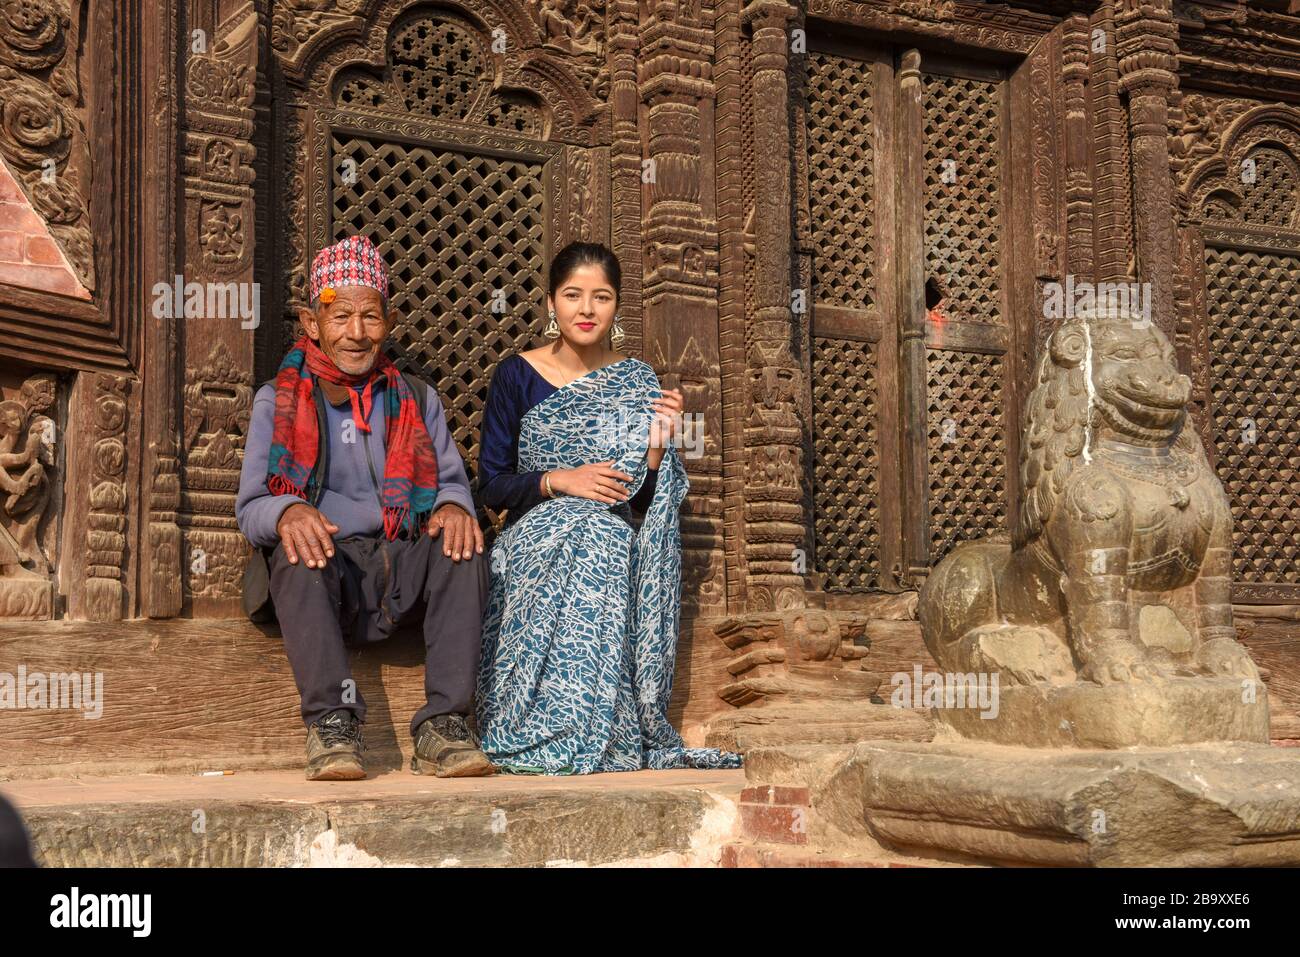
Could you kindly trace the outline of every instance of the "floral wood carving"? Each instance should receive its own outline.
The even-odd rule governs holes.
[[[90,162],[84,128],[76,108],[80,97],[75,56],[67,52],[77,46],[76,30],[66,0],[0,0],[0,151],[36,212],[42,216],[85,289],[93,290],[95,282],[92,235],[84,197],[90,186]]]

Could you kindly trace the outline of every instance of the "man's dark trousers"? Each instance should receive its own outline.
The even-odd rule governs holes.
[[[389,541],[382,535],[335,540],[335,553],[322,568],[307,568],[300,551],[298,564],[290,564],[280,543],[269,558],[269,584],[287,653],[300,694],[303,721],[308,726],[335,709],[351,710],[361,722],[365,720],[365,702],[350,673],[348,646],[383,640],[401,625],[422,620],[426,650],[425,673],[426,703],[411,720],[412,735],[422,721],[443,713],[471,714],[481,651],[481,626],[489,585],[486,560],[478,553],[456,562],[443,553],[445,531],[435,538],[425,534]]]

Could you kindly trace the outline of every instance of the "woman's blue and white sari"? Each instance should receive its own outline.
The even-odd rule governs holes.
[[[667,717],[676,651],[681,587],[681,549],[678,510],[690,484],[676,448],[665,449],[652,502],[638,531],[610,510],[616,506],[569,495],[545,500],[501,532],[490,553],[491,591],[485,620],[477,699],[477,720],[483,751],[504,771],[558,774],[691,767],[707,768],[740,767],[741,756],[716,749],[688,749]],[[662,393],[652,367],[629,357],[575,379],[530,408],[520,421],[518,471],[569,468],[614,459],[614,467],[634,477],[627,490],[634,495],[646,478],[652,399]]]

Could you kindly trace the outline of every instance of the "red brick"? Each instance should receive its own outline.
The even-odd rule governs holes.
[[[33,264],[44,265],[62,266],[64,262],[62,255],[56,245],[48,236],[38,235],[32,235],[27,238],[27,261]]]
[[[10,202],[8,203],[0,203],[0,230],[15,230],[24,234],[30,232],[39,221],[34,212],[26,204]]]
[[[4,171],[0,171],[0,202],[13,202],[23,204],[28,202],[21,188],[15,180]]]
[[[761,841],[788,844],[807,844],[808,816],[805,808],[790,806],[776,806],[741,803],[739,809],[743,831],[746,837]]]
[[[748,787],[742,790],[740,797],[741,803],[792,805],[806,805],[810,803],[809,789],[769,785],[754,787]]]
[[[24,235],[12,230],[2,230],[0,234],[0,262],[19,263],[24,262],[23,249]]]
[[[22,287],[86,299],[91,297],[80,283],[67,268],[32,265],[19,265],[0,263],[0,282]]]

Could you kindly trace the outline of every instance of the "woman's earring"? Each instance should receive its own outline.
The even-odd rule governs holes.
[[[554,310],[549,310],[549,321],[545,328],[543,333],[545,337],[552,340],[560,336],[560,332]]]
[[[619,317],[615,316],[611,331],[611,343],[615,349],[619,348],[625,338],[625,333],[619,322]]]

